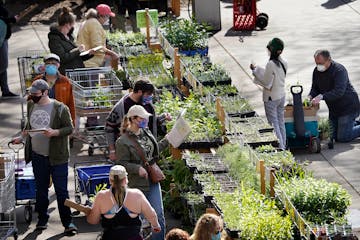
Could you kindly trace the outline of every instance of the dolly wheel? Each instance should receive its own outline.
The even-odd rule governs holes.
[[[256,26],[262,30],[268,25],[268,15],[265,13],[261,13],[257,15],[256,20]]]
[[[321,149],[320,139],[316,137],[317,138],[312,138],[311,141],[311,149],[310,149],[312,153],[320,153]]]
[[[32,206],[30,205],[26,205],[24,211],[24,215],[25,221],[29,224],[31,223],[32,219]]]

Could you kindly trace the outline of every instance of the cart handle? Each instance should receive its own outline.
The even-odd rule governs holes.
[[[294,85],[290,87],[290,90],[293,95],[296,94],[302,94],[303,90],[303,87],[300,85]],[[300,91],[294,92],[294,89],[300,89]]]
[[[9,150],[10,149],[15,153],[19,153],[20,150],[24,148],[24,142],[21,142],[18,144],[13,143],[13,141],[11,141],[9,142],[8,143]],[[17,147],[14,147],[18,145],[21,145]]]

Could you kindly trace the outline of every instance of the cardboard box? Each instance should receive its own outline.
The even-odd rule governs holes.
[[[317,116],[317,112],[319,109],[319,105],[315,106],[311,106],[307,107],[303,106],[304,113],[304,117]],[[287,105],[286,107],[285,105],[285,109],[284,116],[286,118],[292,118],[293,116],[293,106],[291,105]]]

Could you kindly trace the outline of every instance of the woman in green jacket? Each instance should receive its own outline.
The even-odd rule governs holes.
[[[141,155],[145,156],[150,165],[159,160],[159,152],[167,147],[169,143],[166,138],[165,138],[158,143],[152,134],[151,131],[146,128],[148,124],[148,119],[150,115],[141,105],[134,105],[129,110],[122,124],[122,134],[116,142],[116,153],[117,159],[116,163],[124,166],[128,171],[129,187],[134,188],[138,188],[144,192],[150,203],[155,210],[156,211],[161,228],[161,232],[152,234],[152,239],[165,239],[165,222],[162,199],[160,183],[154,183],[149,180],[148,173],[145,168],[144,162],[141,157]]]

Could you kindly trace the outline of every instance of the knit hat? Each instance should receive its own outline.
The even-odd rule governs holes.
[[[120,165],[115,165],[111,167],[109,175],[110,180],[114,180],[114,176],[118,176],[118,180],[119,178],[120,180],[126,177],[128,174],[124,166]]]
[[[284,43],[281,39],[277,38],[273,38],[268,44],[267,47],[271,52],[272,53],[277,53],[277,51],[285,49],[284,48]]]

